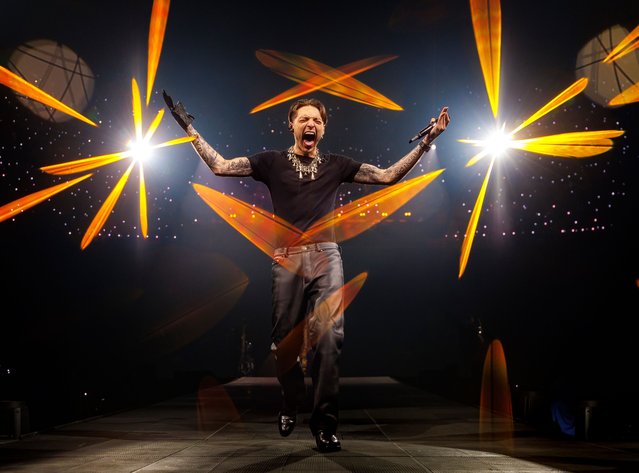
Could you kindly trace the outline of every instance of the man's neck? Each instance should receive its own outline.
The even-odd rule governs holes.
[[[317,157],[319,153],[317,147],[314,147],[308,151],[294,144],[293,148],[293,152],[298,155],[304,156],[310,158],[315,158]]]

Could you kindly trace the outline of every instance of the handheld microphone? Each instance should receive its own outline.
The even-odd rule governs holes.
[[[409,144],[423,137],[428,133],[429,133],[431,129],[435,126],[435,122],[433,122],[428,125],[417,133],[414,137],[409,140]]]

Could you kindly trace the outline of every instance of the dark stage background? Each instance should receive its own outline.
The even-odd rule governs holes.
[[[504,345],[512,393],[534,390],[548,392],[569,391],[579,398],[629,399],[637,395],[637,236],[638,182],[637,103],[610,109],[583,93],[526,128],[525,136],[599,129],[625,129],[610,152],[593,158],[570,160],[512,150],[492,177],[466,273],[457,279],[461,241],[488,163],[463,167],[475,150],[458,139],[483,137],[493,121],[476,51],[468,1],[422,1],[293,3],[194,2],[172,1],[151,104],[144,109],[145,125],[163,105],[162,89],[184,102],[201,134],[226,157],[246,155],[265,149],[289,147],[291,140],[285,121],[289,102],[250,115],[251,108],[294,85],[258,63],[255,50],[272,49],[307,56],[334,67],[375,55],[392,54],[399,57],[356,77],[404,107],[403,111],[381,110],[316,91],[329,110],[329,122],[322,148],[385,167],[412,149],[406,141],[445,105],[450,106],[451,126],[407,178],[445,167],[441,177],[381,224],[342,244],[347,281],[365,271],[368,279],[347,312],[342,371],[343,376],[389,375],[411,380],[460,399],[478,403],[482,361],[489,343],[497,338]],[[133,176],[100,235],[84,251],[79,248],[84,232],[125,167],[116,163],[100,169],[89,179],[0,225],[3,250],[2,317],[0,324],[0,398],[27,401],[33,430],[195,389],[205,376],[224,381],[244,374],[273,375],[270,357],[270,259],[219,217],[194,193],[191,183],[204,184],[266,209],[270,204],[263,186],[251,180],[214,177],[188,144],[159,150],[154,161],[145,167],[149,205],[149,239],[140,237],[137,219],[137,176]],[[39,167],[123,150],[133,129],[130,100],[133,76],[145,91],[148,27],[152,3],[59,1],[3,2],[0,64],[7,67],[20,45],[40,38],[62,43],[77,53],[91,67],[94,87],[83,114],[101,123],[97,129],[75,119],[54,123],[27,110],[8,87],[0,88],[0,205],[66,180],[42,173]],[[637,2],[614,0],[592,9],[577,1],[503,2],[501,118],[511,129],[576,80],[576,60],[582,47],[605,29],[619,24],[630,32],[639,22]],[[162,142],[182,135],[168,113],[155,136]],[[378,188],[346,184],[340,197],[345,204]]]

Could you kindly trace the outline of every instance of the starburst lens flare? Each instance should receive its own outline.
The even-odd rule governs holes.
[[[139,189],[140,227],[143,237],[147,238],[148,234],[146,185],[144,175],[143,162],[148,160],[151,155],[151,150],[193,141],[196,137],[184,137],[151,146],[150,141],[160,124],[164,113],[163,109],[159,110],[145,134],[142,131],[143,120],[142,113],[142,102],[137,81],[132,78],[132,109],[135,137],[129,144],[129,150],[42,167],[42,171],[56,175],[63,175],[77,173],[104,166],[131,157],[132,161],[95,216],[82,239],[81,248],[85,249],[100,231],[114,207],[135,165],[139,167]],[[148,52],[147,98],[146,103],[148,105],[158,65],[167,22],[170,0],[154,0],[149,31]],[[94,126],[98,125],[0,65],[0,83],[28,97],[68,114]],[[0,207],[0,222],[37,204],[59,192],[90,176],[89,174],[74,180],[36,192]]]
[[[4,67],[0,66],[0,83],[23,95],[69,115],[93,126],[98,125],[81,114],[30,83],[15,74]]]
[[[588,84],[588,79],[584,77],[577,80],[529,117],[512,131],[482,140],[464,139],[457,140],[483,149],[470,158],[465,167],[472,166],[487,156],[491,156],[491,160],[470,218],[462,245],[458,277],[461,278],[466,268],[487,188],[496,158],[504,154],[507,149],[518,149],[535,153],[568,158],[579,158],[596,156],[610,150],[613,144],[611,139],[622,135],[624,131],[610,130],[566,133],[521,140],[514,139],[515,135],[526,127],[582,92]],[[498,116],[501,37],[501,8],[499,0],[470,0],[471,13],[476,43],[486,88],[494,117]]]
[[[300,96],[318,90],[343,98],[375,107],[396,110],[403,110],[403,108],[377,91],[357,80],[352,77],[359,73],[372,68],[396,58],[398,56],[378,56],[354,62],[336,69],[314,60],[310,58],[289,53],[271,50],[257,50],[256,56],[261,63],[275,72],[300,84],[253,108],[251,114]]]
[[[130,150],[132,157],[141,164],[148,160],[151,156],[152,147],[144,140],[140,141],[131,141],[128,146]]]
[[[512,148],[512,141],[509,134],[505,133],[502,129],[494,132],[485,140],[477,140],[463,139],[457,140],[460,142],[474,145],[474,146],[483,148],[482,152],[475,156],[467,163],[467,167],[472,165],[484,156],[488,155],[495,158],[499,158],[505,155],[508,148]]]
[[[139,187],[140,227],[143,238],[148,238],[146,187],[144,177],[143,162],[150,157],[151,150],[193,141],[195,137],[184,137],[153,145],[148,143],[159,126],[164,113],[161,109],[156,115],[146,134],[142,134],[142,117],[141,100],[137,82],[133,78],[132,83],[132,109],[136,140],[131,142],[129,150],[42,167],[42,171],[55,175],[64,175],[87,171],[129,158],[133,158],[128,167],[99,210],[90,224],[81,242],[81,248],[85,249],[99,233],[113,209],[135,165],[139,167]],[[69,182],[37,192],[1,207],[5,212],[5,219],[16,213],[14,209],[22,211],[34,206],[51,196],[90,176],[90,174]]]

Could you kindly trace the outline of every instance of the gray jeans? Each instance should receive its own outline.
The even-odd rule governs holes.
[[[304,374],[299,363],[300,349],[302,348],[305,322],[307,323],[310,349],[310,359],[309,363],[313,386],[313,409],[310,422],[310,428],[314,434],[321,429],[333,432],[337,431],[338,417],[339,363],[344,334],[343,295],[344,275],[340,248],[337,243],[325,242],[275,250],[272,268],[272,339],[276,362],[278,380],[282,386],[283,402],[282,411],[291,415],[295,414],[304,397]]]

